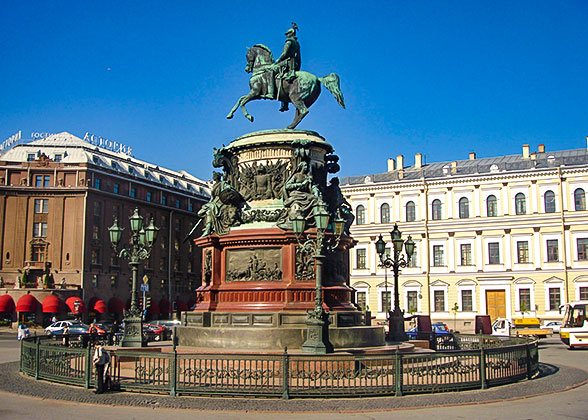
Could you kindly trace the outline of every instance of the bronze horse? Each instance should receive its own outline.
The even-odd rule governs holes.
[[[312,74],[304,71],[297,71],[295,80],[289,81],[284,78],[276,78],[276,95],[273,99],[292,103],[296,108],[296,113],[293,121],[287,128],[293,130],[309,112],[308,108],[314,103],[321,93],[321,83],[331,92],[341,107],[345,108],[344,100],[340,87],[339,76],[333,72],[324,77],[319,78]],[[249,81],[250,89],[249,93],[241,97],[230,111],[226,118],[231,119],[239,106],[241,107],[245,117],[251,121],[255,119],[248,113],[244,105],[251,101],[259,99],[267,95],[268,90],[267,85],[270,77],[278,70],[276,66],[270,49],[262,44],[257,44],[247,50],[247,58],[246,73],[252,73]]]

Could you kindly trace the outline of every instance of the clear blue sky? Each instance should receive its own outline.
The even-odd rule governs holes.
[[[294,20],[299,27],[303,69],[321,76],[334,71],[340,75],[347,108],[341,109],[326,89],[299,128],[318,131],[334,146],[341,159],[341,177],[386,171],[386,159],[404,153],[407,166],[413,164],[413,155],[420,151],[428,162],[467,158],[468,152],[475,151],[479,157],[521,153],[521,144],[528,143],[534,151],[541,142],[550,150],[585,148],[588,131],[588,1],[573,1],[293,1],[48,1],[3,1],[0,6],[0,142],[20,129],[26,137],[33,131],[68,131],[81,137],[87,131],[133,146],[135,157],[177,170],[184,169],[202,178],[210,179],[212,150],[247,132],[287,126],[294,113],[278,113],[279,103],[260,100],[247,105],[256,122],[250,124],[239,111],[231,121],[224,118],[238,97],[248,92],[248,75],[244,72],[246,47],[260,42],[269,46],[277,57],[283,45],[285,31]]]

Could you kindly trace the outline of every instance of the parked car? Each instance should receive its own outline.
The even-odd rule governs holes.
[[[169,333],[168,335],[169,330],[163,326],[152,324],[143,324],[143,334],[147,336],[147,341],[164,341],[168,339]]]
[[[58,321],[53,323],[45,328],[46,334],[49,335],[56,331],[63,330],[67,325],[70,329],[74,327],[79,328],[85,328],[87,333],[89,326],[85,324],[78,320],[66,320],[62,321]]]
[[[156,325],[164,326],[168,328],[169,330],[173,330],[174,325],[175,326],[181,326],[181,321],[177,320],[155,320],[150,322],[151,324]]]
[[[71,326],[68,326],[68,334],[75,334],[73,335],[82,334],[87,334],[90,327],[84,324],[75,324]],[[66,327],[56,330],[49,331],[47,334],[50,335],[60,335],[64,334],[65,328]]]
[[[434,322],[436,323],[432,323],[432,328],[434,332],[438,335],[451,335],[451,333],[448,327],[445,323],[441,322]],[[406,332],[407,336],[411,339],[413,340],[417,338],[417,328],[416,326]]]
[[[553,333],[559,333],[562,325],[562,322],[560,321],[544,321],[544,322],[541,327],[541,328],[548,329],[552,329]]]

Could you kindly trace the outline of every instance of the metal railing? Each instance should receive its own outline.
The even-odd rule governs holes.
[[[456,334],[451,340],[446,339],[437,345],[443,348],[435,352],[396,353],[375,355],[331,354],[323,356],[291,354],[284,350],[283,354],[226,354],[180,353],[174,348],[164,352],[157,348],[131,350],[121,348],[110,351],[111,359],[109,374],[112,380],[121,390],[176,395],[225,395],[279,397],[339,397],[393,395],[399,396],[410,393],[429,393],[481,388],[532,378],[538,371],[538,341],[524,338]],[[95,383],[94,371],[91,362],[94,343],[89,341],[86,348],[67,347],[49,337],[32,337],[21,341],[20,371],[37,379],[91,388]]]

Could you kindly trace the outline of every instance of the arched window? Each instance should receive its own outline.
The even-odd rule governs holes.
[[[544,200],[545,212],[548,213],[553,213],[556,211],[555,200],[555,195],[553,191],[550,190],[545,192],[544,196]]]
[[[416,219],[415,203],[413,201],[409,201],[406,205],[406,221],[408,222],[417,220]]]
[[[495,196],[490,194],[487,198],[486,202],[487,210],[487,216],[489,217],[493,217],[497,216],[497,200]]]
[[[459,218],[469,218],[469,201],[466,197],[462,197],[459,201]]]
[[[365,208],[363,205],[359,205],[356,209],[356,217],[355,221],[357,225],[361,225],[365,224]]]
[[[381,223],[390,223],[390,208],[389,204],[385,203],[380,207],[380,217]]]
[[[526,198],[524,194],[522,193],[517,193],[515,197],[515,211],[517,215],[526,214]]]
[[[435,199],[432,203],[432,219],[435,220],[441,220],[442,216],[442,213],[441,202],[439,199]]]
[[[574,194],[575,210],[578,211],[582,211],[586,210],[585,191],[581,188],[579,188],[575,190]]]

